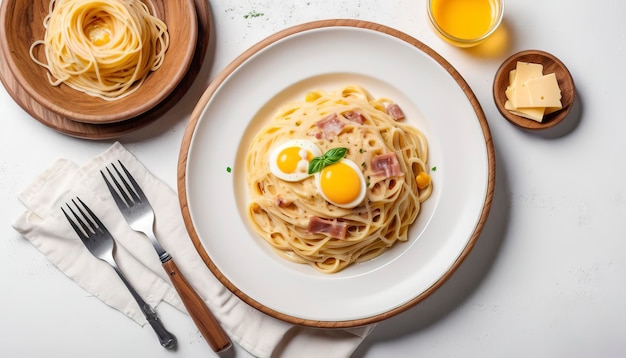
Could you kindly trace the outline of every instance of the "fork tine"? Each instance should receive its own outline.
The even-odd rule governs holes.
[[[72,202],[80,214],[81,214],[82,218],[78,216],[70,206],[70,211],[71,211],[83,229],[85,233],[89,236],[89,232],[95,232],[93,222],[86,216],[84,211],[79,207],[75,200],[76,199],[72,199]],[[84,203],[79,199],[80,203],[84,205]]]
[[[124,197],[127,198],[126,193],[128,193],[134,202],[136,199],[137,195],[133,190],[121,173],[115,165],[114,163],[111,163],[112,166],[121,182],[124,186],[126,189]],[[115,177],[112,176],[118,187],[118,189],[122,190],[121,186],[120,185],[115,178]]]
[[[134,190],[137,194],[136,200],[143,201],[146,197],[140,186],[131,174],[122,163],[119,159],[118,162],[131,184]],[[127,186],[128,189],[128,184],[125,180],[124,182]],[[116,170],[117,171],[117,167],[114,167]],[[118,170],[118,174],[120,174],[119,172]],[[122,177],[121,174],[120,177]]]
[[[106,184],[108,189],[112,195],[118,207],[131,207],[133,203],[119,183],[115,178],[109,168],[106,169],[111,179],[110,181],[104,173],[101,169],[100,172]],[[115,190],[111,181],[112,181],[119,190]]]
[[[88,238],[78,225],[76,224],[75,220],[70,217],[63,207],[61,207],[61,209],[65,216],[68,221],[77,234],[81,240],[81,241],[86,242],[84,241],[89,239]],[[66,204],[76,219],[80,222],[80,220],[76,217],[76,213],[74,212],[73,211],[69,205],[70,204]]]
[[[89,214],[90,218],[88,218],[80,208],[78,208],[81,213],[84,216],[89,220],[91,224],[95,223],[96,224],[92,227],[94,231],[97,230],[102,232],[107,231],[103,224],[98,217],[81,199],[77,197],[76,199],[81,203],[84,208]]]
[[[118,206],[123,203],[123,206],[129,207],[133,207],[137,202],[141,202],[145,197],[145,195],[133,177],[119,159],[118,162],[126,176],[126,178],[114,163],[111,163],[111,166],[115,172],[116,176],[108,167],[106,167],[110,180],[107,177],[102,170],[100,171],[106,183],[109,190],[113,195]],[[116,190],[114,189],[113,184],[115,185]]]
[[[74,218],[73,220],[66,211],[61,206],[61,209],[73,228],[79,236],[83,242],[89,239],[91,233],[95,233],[97,230],[102,232],[103,225],[96,215],[93,212],[79,197],[71,200],[74,205],[78,213],[66,202],[67,207],[72,214]],[[82,208],[77,204],[76,199],[84,207]],[[85,211],[89,214],[88,216]]]
[[[88,230],[90,232],[94,232],[102,227],[103,225],[93,211],[78,197],[76,199],[81,204],[83,208],[77,204],[73,198],[72,201],[76,208],[81,215],[82,219],[70,208],[70,209],[81,225],[83,229]],[[87,213],[86,215],[85,210]]]

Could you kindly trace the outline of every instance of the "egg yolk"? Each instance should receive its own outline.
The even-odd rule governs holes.
[[[107,25],[99,23],[95,23],[90,25],[86,31],[90,41],[96,46],[101,46],[106,44],[110,42],[111,36],[111,32]]]
[[[296,172],[298,167],[298,163],[302,160],[305,159],[309,161],[312,159],[312,154],[308,151],[304,150],[305,154],[302,153],[303,149],[299,147],[288,147],[281,151],[277,158],[277,167],[284,173],[290,174]]]
[[[338,162],[324,168],[321,173],[320,184],[320,188],[329,201],[339,204],[347,204],[358,198],[361,190],[361,181],[359,176],[352,167],[342,162]]]

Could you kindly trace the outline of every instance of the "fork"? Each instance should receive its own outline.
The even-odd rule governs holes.
[[[157,335],[161,345],[166,348],[173,348],[176,344],[176,337],[166,330],[153,308],[147,303],[142,298],[130,283],[116,263],[114,256],[116,249],[116,245],[112,236],[105,226],[88,206],[77,196],[76,200],[72,199],[76,211],[71,207],[69,203],[66,203],[67,208],[72,215],[73,219],[63,207],[60,208],[69,222],[83,243],[93,256],[108,263],[115,271],[126,286],[144,314],[147,320],[153,328]]]
[[[198,294],[183,275],[168,252],[159,244],[153,229],[155,218],[154,211],[145,194],[131,174],[122,163],[118,160],[119,165],[125,175],[121,173],[115,163],[111,163],[113,173],[107,166],[106,170],[110,180],[102,169],[100,172],[117,205],[131,228],[136,231],[144,234],[149,238],[165,270],[170,278],[189,314],[207,342],[215,352],[221,352],[231,347],[231,342],[213,314]]]

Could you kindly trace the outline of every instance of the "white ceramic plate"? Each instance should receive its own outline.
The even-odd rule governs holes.
[[[458,73],[438,55],[418,41],[394,30],[375,24],[344,20],[337,22],[319,22],[287,30],[258,44],[235,61],[210,87],[194,112],[181,151],[181,205],[192,238],[212,272],[238,296],[256,308],[287,321],[319,327],[349,327],[380,320],[408,308],[423,298],[446,279],[470,250],[486,218],[493,189],[493,152],[489,130],[478,102]],[[375,97],[389,97],[401,105],[409,122],[423,131],[429,142],[429,163],[434,185],[432,196],[426,202],[410,231],[408,243],[398,243],[377,259],[353,265],[335,275],[323,274],[308,266],[291,263],[279,257],[250,227],[246,214],[248,199],[244,166],[245,156],[250,140],[266,123],[278,106],[286,102],[303,98],[307,91],[320,88],[331,91],[350,84],[363,86]]]

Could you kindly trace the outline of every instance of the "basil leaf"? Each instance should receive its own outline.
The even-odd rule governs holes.
[[[333,148],[329,150],[321,156],[313,158],[309,163],[308,174],[313,174],[320,171],[325,167],[341,160],[345,156],[347,152],[347,148],[341,147],[337,148]]]
[[[313,174],[322,170],[325,166],[324,160],[324,156],[320,156],[322,157],[316,157],[312,159],[309,163],[308,174]]]
[[[337,162],[342,159],[346,155],[347,151],[347,148],[343,147],[338,147],[340,148],[333,148],[328,151],[324,154],[328,163],[327,165]]]

